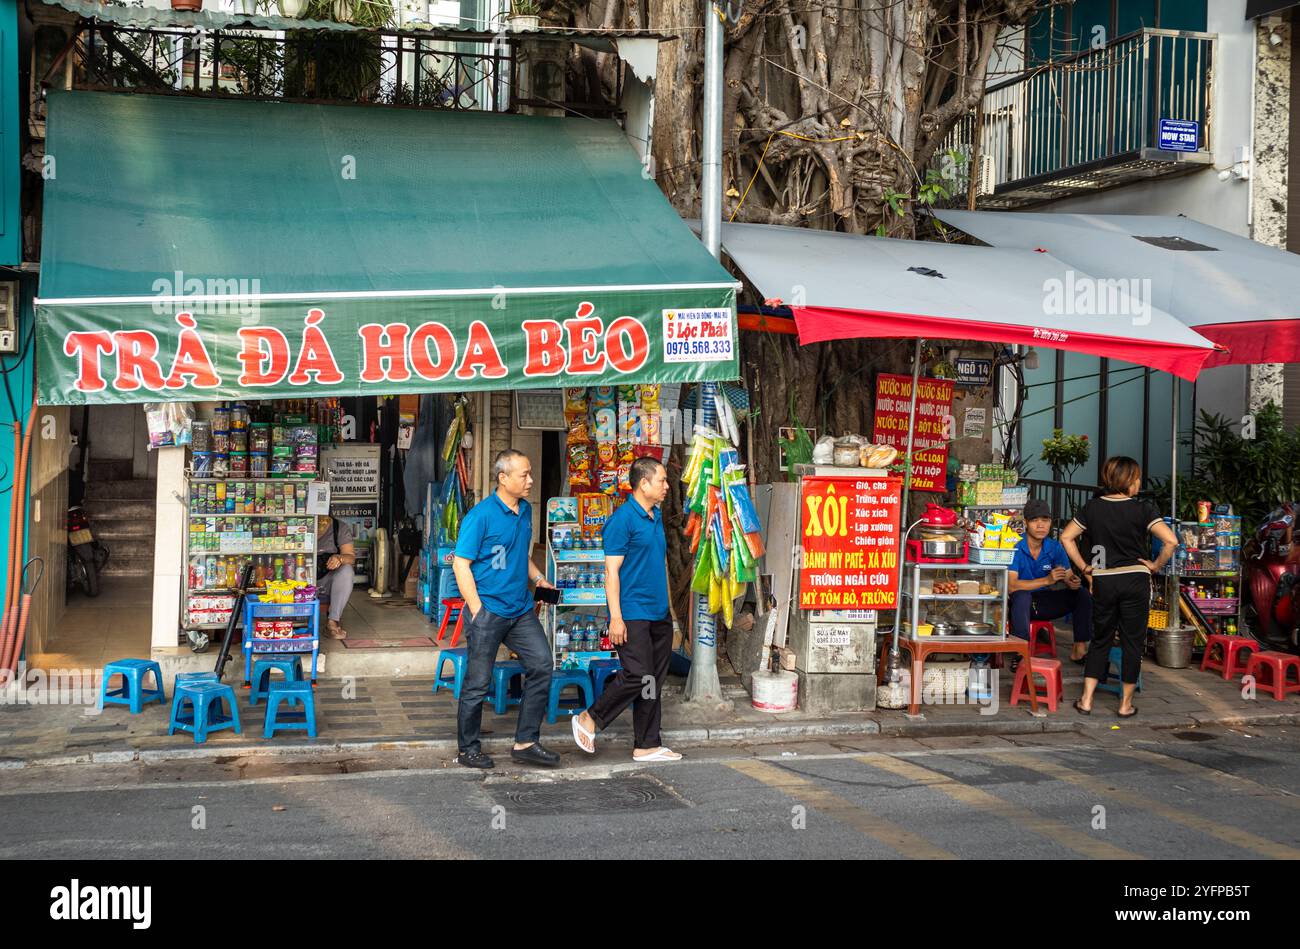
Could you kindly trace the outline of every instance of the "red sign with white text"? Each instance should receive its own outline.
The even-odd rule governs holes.
[[[944,492],[946,484],[949,443],[953,436],[951,410],[954,385],[953,380],[923,378],[919,379],[913,447],[912,490]],[[882,374],[877,377],[873,437],[875,442],[887,444],[905,453],[907,445],[912,379],[908,375]]]
[[[802,479],[799,601],[800,609],[895,609],[900,536],[902,478],[892,476],[872,478],[838,477],[809,477]]]

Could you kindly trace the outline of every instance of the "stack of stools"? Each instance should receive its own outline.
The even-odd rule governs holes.
[[[229,685],[221,683],[214,676],[210,679],[200,679],[192,681],[178,681],[175,687],[168,736],[179,730],[193,733],[195,743],[205,743],[210,732],[230,728],[238,735],[241,731],[234,689]],[[190,712],[185,714],[184,706],[188,701]],[[228,714],[222,707],[228,702]]]
[[[617,657],[608,659],[593,659],[588,666],[593,685],[593,695],[598,698],[602,694],[608,679],[622,669],[621,662]]]
[[[548,723],[555,723],[559,714],[576,715],[587,709],[594,702],[592,677],[587,670],[577,669],[568,670],[556,669],[553,673],[549,693],[547,719]],[[575,700],[571,699],[561,703],[561,694],[567,687],[577,687],[583,697]]]
[[[1221,671],[1224,680],[1230,680],[1246,673],[1250,656],[1241,653],[1258,653],[1261,645],[1249,636],[1218,634],[1213,634],[1208,638],[1200,667],[1201,671]],[[1217,646],[1220,654],[1217,659],[1213,657]]]
[[[258,700],[268,698],[272,671],[279,671],[286,681],[295,681],[304,679],[301,654],[290,654],[280,657],[262,656],[254,660],[250,690],[250,705],[258,705]]]
[[[1019,665],[1013,682],[1010,703],[1013,707],[1023,698],[1027,698],[1030,690],[1034,690],[1035,697],[1040,700],[1045,698],[1050,711],[1056,711],[1063,691],[1063,679],[1060,660],[1032,656],[1027,664],[1022,661]],[[1045,681],[1045,694],[1037,691],[1036,675]]]
[[[272,738],[277,730],[306,730],[309,738],[316,738],[316,725],[314,695],[311,683],[302,679],[292,680],[272,680],[269,685],[263,734],[265,738]],[[302,705],[301,709],[295,709],[294,705]]]
[[[504,714],[510,706],[519,705],[522,700],[522,686],[524,675],[523,663],[515,660],[498,660],[493,667],[492,681],[488,697],[493,701],[494,711],[498,714]],[[520,686],[517,691],[511,687],[516,678],[520,680]]]
[[[1123,651],[1121,647],[1113,646],[1109,651],[1107,672],[1099,682],[1097,689],[1109,692],[1122,697],[1122,663]],[[1142,692],[1142,677],[1140,670],[1135,687],[1136,692]]]
[[[106,664],[102,675],[99,707],[101,712],[106,704],[126,704],[132,714],[140,714],[144,704],[155,702],[165,704],[166,700],[160,666],[156,661],[139,659],[123,659]],[[116,674],[122,677],[121,688],[110,689],[111,680]],[[151,672],[154,678],[154,689],[145,688],[144,677]]]
[[[1276,651],[1265,651],[1252,654],[1247,664],[1246,675],[1254,677],[1259,688],[1272,692],[1274,699],[1282,701],[1288,693],[1300,693],[1300,656]],[[1292,669],[1296,670],[1297,681],[1293,683],[1288,681],[1287,672]],[[1268,683],[1263,682],[1260,673],[1265,670],[1269,671]]]

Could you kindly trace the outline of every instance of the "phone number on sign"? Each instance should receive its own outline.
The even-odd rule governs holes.
[[[666,355],[670,356],[681,355],[730,355],[732,351],[732,340],[699,340],[675,342],[669,342],[665,343]]]

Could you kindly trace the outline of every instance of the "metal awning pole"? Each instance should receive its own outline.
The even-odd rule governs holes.
[[[1178,527],[1177,483],[1178,479],[1178,448],[1180,405],[1180,378],[1173,376],[1171,464],[1170,488],[1171,492],[1171,527],[1174,531],[1176,540],[1179,536]],[[1178,629],[1181,625],[1181,612],[1179,578],[1177,574],[1177,560],[1176,557],[1166,581],[1166,597],[1168,609],[1165,629]]]
[[[917,338],[914,349],[914,355],[907,441],[904,459],[904,482],[900,508],[900,535],[894,623],[890,654],[890,681],[894,681],[892,671],[897,667],[900,659],[899,640],[901,617],[903,607],[902,594],[904,571],[906,534],[902,525],[907,518],[908,498],[911,487],[914,437],[923,339]]]

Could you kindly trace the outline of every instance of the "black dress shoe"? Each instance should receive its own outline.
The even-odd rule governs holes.
[[[534,743],[523,749],[512,749],[511,754],[512,759],[519,762],[549,767],[556,767],[560,762],[560,755],[544,748],[538,743]]]
[[[494,768],[494,762],[492,758],[481,752],[473,752],[471,753],[463,753],[458,756],[457,762],[463,766],[478,769],[490,769]]]

